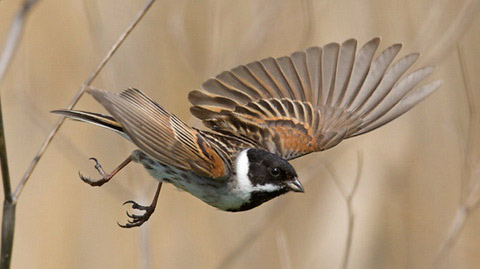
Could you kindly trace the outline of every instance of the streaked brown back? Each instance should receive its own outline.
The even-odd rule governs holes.
[[[95,89],[89,89],[88,92],[109,111],[115,120],[120,123],[124,131],[136,146],[138,146],[141,150],[165,164],[193,172],[206,177],[215,178],[221,178],[228,177],[230,173],[229,167],[224,160],[215,149],[215,145],[209,142],[201,133],[187,125],[174,115],[169,113],[144,94],[139,89],[129,89],[119,94],[104,91]]]

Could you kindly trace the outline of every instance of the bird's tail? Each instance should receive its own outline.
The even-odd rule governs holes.
[[[95,113],[76,110],[55,110],[50,112],[61,115],[71,119],[89,123],[103,127],[114,131],[119,133],[123,136],[126,135],[121,124],[116,121],[113,117],[106,115]]]

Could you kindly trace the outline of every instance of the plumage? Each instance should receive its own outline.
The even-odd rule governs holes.
[[[99,102],[103,105],[122,126],[129,138],[143,151],[163,163],[178,168],[185,170],[189,170],[206,177],[219,178],[228,177],[230,172],[218,150],[215,150],[216,145],[203,138],[201,133],[194,129],[188,126],[174,115],[169,113],[137,89],[129,89],[119,94],[111,93],[104,91],[91,89],[87,91]]]
[[[291,159],[313,152],[327,149],[348,138],[373,130],[401,115],[436,89],[441,84],[437,81],[427,85],[423,91],[413,95],[414,87],[433,71],[433,67],[428,66],[417,70],[405,76],[406,71],[412,66],[419,57],[418,53],[410,54],[393,63],[401,48],[401,44],[393,44],[374,58],[380,39],[376,38],[368,42],[355,54],[357,40],[351,39],[341,44],[331,43],[321,47],[314,47],[279,58],[268,58],[235,68],[205,82],[200,90],[194,90],[189,95],[189,99],[192,104],[191,112],[204,122],[206,126],[217,132],[225,132],[246,137],[258,142],[263,148],[284,158]],[[240,91],[246,95],[224,94]],[[226,90],[220,92],[219,87]]]
[[[128,201],[133,208],[147,211],[142,215],[128,215],[131,219],[124,227],[139,226],[148,219],[154,210],[162,182],[168,182],[190,193],[211,205],[225,211],[239,211],[248,210],[289,191],[303,192],[303,188],[294,169],[287,161],[309,153],[329,149],[345,139],[365,133],[384,125],[406,112],[438,88],[442,82],[436,81],[416,89],[417,85],[433,72],[434,68],[430,66],[421,68],[407,74],[407,70],[420,58],[418,53],[409,54],[394,62],[401,48],[401,44],[394,44],[374,57],[380,42],[380,38],[373,38],[357,51],[357,41],[351,38],[341,44],[331,43],[321,47],[313,47],[278,58],[268,58],[243,65],[221,73],[202,84],[202,88],[190,92],[188,98],[192,104],[191,113],[200,119],[212,131],[205,131],[192,128],[137,89],[128,89],[118,94],[90,88],[89,93],[108,110],[111,116],[88,112],[69,110],[58,110],[53,112],[78,120],[88,122],[114,130],[130,140],[139,148],[116,169],[110,174],[105,173],[95,158],[96,168],[103,178],[99,180],[91,180],[81,175],[82,180],[93,186],[99,186],[107,182],[122,168],[132,160],[141,163],[160,182],[153,203],[147,207]]]

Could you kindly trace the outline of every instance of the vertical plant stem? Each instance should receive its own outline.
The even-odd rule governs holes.
[[[1,237],[2,243],[1,249],[0,268],[10,268],[11,257],[12,253],[15,222],[15,218],[16,202],[12,198],[10,178],[8,163],[6,144],[3,120],[3,116],[1,104],[1,99],[0,101],[0,158],[2,173],[2,177],[4,192],[4,198],[2,222],[2,233]]]
[[[2,244],[1,255],[0,268],[5,269],[10,268],[13,246],[14,232],[15,225],[15,221],[16,203],[11,202],[4,200],[3,210],[2,225],[2,237],[1,235]]]
[[[1,168],[4,193],[4,197],[2,221],[1,242],[0,264],[0,268],[5,269],[10,268],[13,246],[15,222],[16,201],[13,197],[11,189],[11,183],[7,156],[6,141],[3,117],[3,112],[0,99],[0,164]],[[0,57],[0,83],[2,82],[18,47],[23,31],[26,18],[28,13],[37,1],[38,0],[25,0],[22,4],[19,10],[13,19],[9,32],[6,39],[2,54]]]
[[[337,172],[331,164],[327,162],[325,166],[332,177],[331,177],[336,186],[345,202],[347,207],[348,221],[347,235],[345,244],[345,248],[343,253],[342,264],[341,268],[345,269],[348,268],[353,238],[354,227],[355,221],[355,216],[353,210],[352,200],[358,188],[362,172],[363,164],[363,155],[360,150],[357,154],[357,171],[355,180],[353,186],[349,192],[346,187],[339,179]]]
[[[444,257],[446,257],[452,248],[454,244],[465,224],[466,220],[469,215],[469,210],[464,206],[460,206],[462,207],[458,208],[454,218],[453,219],[446,236],[439,250],[435,260],[433,264],[434,264],[434,268],[440,267]]]
[[[4,193],[4,198],[5,202],[7,202],[11,203],[12,201],[11,183],[8,162],[6,144],[5,134],[4,130],[3,117],[1,102],[1,97],[0,99],[0,162],[2,173],[2,178]]]
[[[63,123],[65,118],[60,118],[54,126],[32,161],[30,165],[17,186],[15,193],[12,193],[8,164],[5,135],[3,121],[2,109],[0,99],[0,164],[2,171],[2,178],[5,198],[3,208],[1,245],[1,255],[0,268],[4,269],[10,268],[12,254],[14,233],[16,204],[20,194],[46,149]],[[5,45],[3,52],[0,58],[0,82],[2,81],[17,48],[23,29],[26,16],[28,12],[38,0],[25,0],[22,6],[13,20]],[[144,16],[155,1],[156,0],[148,0],[143,8],[135,17],[133,21],[122,34],[107,54],[92,73],[87,79],[71,101],[68,108],[73,108],[83,94],[86,88],[90,85],[127,37]]]
[[[471,94],[472,90],[469,84],[469,80],[467,70],[465,66],[465,57],[459,43],[457,43],[457,51],[463,78],[464,88],[465,89],[468,103],[469,113],[468,133],[466,137],[465,156],[465,164],[463,174],[464,172],[462,183],[462,196],[461,202],[450,225],[449,229],[444,239],[441,244],[434,261],[433,262],[433,267],[438,268],[445,261],[452,249],[472,211],[476,210],[480,201],[480,164],[475,165],[472,163],[474,152],[475,143],[478,136],[476,132],[476,125],[478,121],[477,108],[477,104]]]
[[[348,215],[348,229],[343,261],[342,264],[342,268],[346,269],[348,267],[350,256],[354,230],[355,216],[353,210],[352,201],[358,187],[360,180],[362,172],[363,162],[363,156],[361,152],[358,152],[358,157],[357,172],[353,188],[348,195],[346,200]]]
[[[3,50],[2,54],[0,58],[0,83],[4,77],[17,48],[23,31],[24,25],[25,20],[28,13],[37,1],[38,0],[25,0],[17,13],[13,19]]]

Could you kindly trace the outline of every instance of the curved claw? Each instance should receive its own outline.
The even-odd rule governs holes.
[[[132,214],[127,211],[126,210],[126,214],[129,218],[126,224],[124,225],[119,224],[120,227],[124,228],[128,228],[137,227],[141,225],[148,220],[154,211],[154,207],[152,206],[143,206],[139,204],[132,200],[129,200],[125,202],[124,201],[123,205],[130,204],[133,209],[141,210],[145,211],[143,215]]]
[[[152,202],[149,206],[143,206],[132,200],[129,200],[123,203],[123,205],[130,204],[133,209],[141,210],[145,211],[142,215],[132,214],[127,211],[126,210],[126,214],[129,218],[126,224],[122,225],[117,222],[118,225],[123,228],[129,228],[141,226],[142,224],[148,220],[155,210],[156,205],[159,195],[161,189],[162,183],[160,182],[157,188],[154,198]]]
[[[97,180],[93,180],[88,177],[84,176],[80,171],[78,173],[81,180],[86,183],[92,186],[101,186],[105,183],[108,182],[109,179],[101,178],[103,179]]]
[[[127,211],[126,210],[126,214],[129,218],[133,218],[133,215],[131,214]]]
[[[118,223],[117,221],[117,223],[120,227],[124,228],[128,228],[137,227],[143,224],[143,222],[136,222],[129,220],[128,219],[128,223],[123,225]]]
[[[127,211],[126,210],[126,215],[130,218],[135,220],[140,219],[141,219],[145,216],[143,215],[141,215],[131,214]]]
[[[91,160],[95,162],[95,168],[102,176],[104,178],[107,176],[98,160],[94,157],[90,157],[89,160]]]
[[[81,180],[88,184],[92,186],[101,186],[110,180],[111,176],[107,175],[104,171],[102,167],[96,158],[92,157],[88,159],[91,160],[95,162],[95,168],[99,173],[102,177],[102,178],[97,180],[93,180],[87,177],[80,173],[80,170],[78,173]]]
[[[123,228],[129,228],[134,227],[128,224],[123,225],[117,222],[117,225]]]
[[[99,185],[98,181],[91,180],[91,179],[85,176],[79,171],[78,170],[78,174],[81,180],[86,183],[92,186],[99,186],[103,184],[104,183],[100,183]]]
[[[131,206],[133,209],[144,210],[148,211],[150,207],[151,206],[143,206],[135,202],[135,201],[130,200],[125,202],[124,201],[123,205],[128,204],[132,204]]]
[[[135,204],[137,203],[132,200],[129,200],[125,202],[121,205],[125,205],[129,203],[134,204]]]

